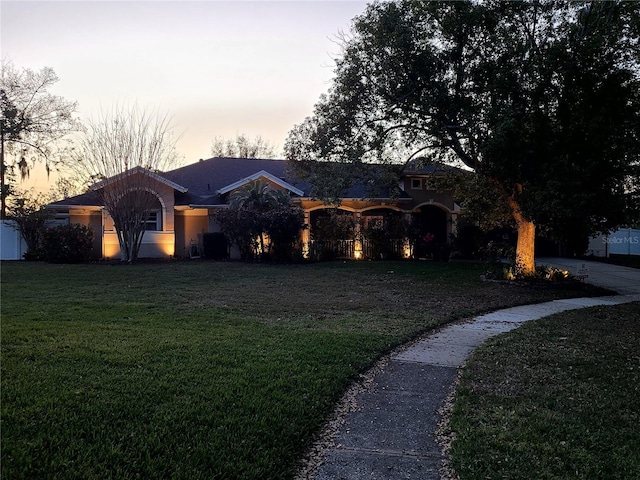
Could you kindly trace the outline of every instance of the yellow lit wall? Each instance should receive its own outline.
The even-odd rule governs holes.
[[[202,234],[208,232],[209,224],[208,209],[193,209],[191,210],[183,210],[175,212],[175,256],[180,257],[188,257],[191,240],[198,242]]]
[[[143,258],[163,258],[175,255],[175,237],[173,232],[158,232],[146,231],[143,237],[138,257]],[[103,257],[110,259],[120,259],[120,247],[116,232],[105,232],[103,238]]]

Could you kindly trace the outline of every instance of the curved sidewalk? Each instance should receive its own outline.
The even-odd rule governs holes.
[[[599,305],[616,305],[640,300],[640,271],[607,265],[604,269],[589,263],[589,283],[607,282],[609,288],[623,294],[617,296],[560,300],[534,305],[515,307],[480,316],[468,322],[450,325],[392,355],[387,365],[374,378],[374,387],[357,395],[357,411],[348,414],[339,428],[332,446],[324,451],[322,463],[310,477],[319,480],[383,480],[415,479],[439,480],[443,457],[435,436],[440,418],[439,411],[452,387],[458,368],[475,348],[491,337],[516,328],[524,322],[564,311]],[[567,268],[578,261],[558,259],[543,259],[541,263],[552,264]]]

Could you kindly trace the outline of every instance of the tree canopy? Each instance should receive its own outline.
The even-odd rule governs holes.
[[[6,197],[10,194],[8,178],[16,167],[22,178],[27,177],[33,164],[38,161],[44,161],[47,173],[65,158],[64,147],[59,141],[69,134],[80,129],[78,121],[73,117],[77,104],[49,92],[50,88],[59,80],[52,68],[45,67],[39,71],[27,69],[17,69],[12,63],[3,61],[0,79],[0,108],[1,182],[2,215],[4,218]]]
[[[637,213],[640,124],[640,3],[616,1],[578,2],[562,0],[459,2],[415,1],[373,3],[354,21],[351,37],[346,40],[336,67],[334,84],[314,107],[313,115],[292,129],[284,150],[301,175],[322,183],[318,160],[341,164],[400,163],[420,156],[429,161],[460,165],[474,171],[496,194],[518,228],[517,259],[527,273],[533,270],[535,227],[543,228],[560,236],[578,230],[585,235],[618,226]]]
[[[214,157],[243,158],[263,158],[267,159],[276,157],[276,147],[259,135],[253,139],[244,134],[239,134],[233,139],[226,139],[222,137],[215,137],[212,143],[211,154]]]

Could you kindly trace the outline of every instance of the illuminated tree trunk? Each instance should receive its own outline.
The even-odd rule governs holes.
[[[535,272],[535,224],[531,221],[526,219],[523,214],[518,203],[511,195],[507,200],[512,210],[512,213],[517,225],[518,235],[516,249],[516,267],[521,274],[528,275],[533,275]]]
[[[530,221],[523,220],[522,222],[518,223],[518,234],[516,252],[516,265],[521,269],[523,274],[530,275],[535,273],[535,256],[534,252],[535,246],[535,225]]]

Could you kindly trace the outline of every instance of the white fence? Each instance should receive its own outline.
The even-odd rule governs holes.
[[[621,229],[611,232],[607,235],[601,235],[591,240],[588,249],[587,254],[602,257],[607,257],[612,254],[627,255],[640,255],[640,229]]]
[[[19,232],[13,228],[14,222],[9,220],[2,220],[0,223],[0,260],[20,260],[27,249],[26,245]]]

